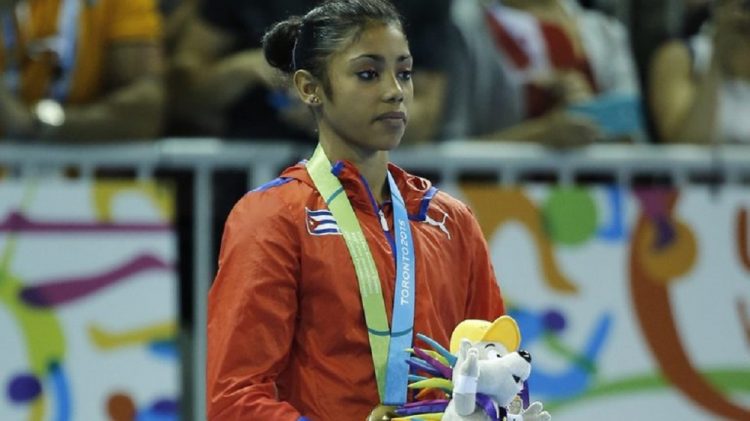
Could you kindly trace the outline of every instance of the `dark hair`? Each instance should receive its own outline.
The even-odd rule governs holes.
[[[300,69],[308,70],[328,88],[325,63],[328,57],[341,47],[341,43],[352,38],[356,39],[367,26],[372,23],[395,24],[402,28],[401,17],[393,5],[387,0],[328,0],[302,17],[294,16],[275,24],[263,37],[263,47],[266,60],[273,66],[289,74]]]

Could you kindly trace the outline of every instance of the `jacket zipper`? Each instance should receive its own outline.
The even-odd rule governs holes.
[[[373,195],[368,182],[364,177],[360,175],[360,178],[365,187],[371,202],[373,209],[377,215],[382,229],[391,249],[394,259],[394,265],[396,262],[396,253],[395,238],[391,235],[385,215],[380,205],[376,201]]]
[[[379,210],[378,208],[378,213],[380,220],[381,226],[382,228],[386,233],[389,232],[389,228],[387,220],[381,207]]]

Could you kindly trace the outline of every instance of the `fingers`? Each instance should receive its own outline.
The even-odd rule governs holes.
[[[548,412],[543,409],[543,405],[540,401],[536,401],[531,404],[523,413],[523,421],[551,421],[551,416]]]
[[[543,404],[538,401],[534,401],[536,402],[531,403],[529,407],[528,406],[527,411],[535,413],[540,413],[543,408]]]
[[[479,377],[478,354],[478,350],[475,348],[471,348],[468,353],[466,362],[462,366],[462,374],[472,377]]]
[[[458,357],[458,361],[464,361],[466,358],[468,351],[471,347],[471,342],[467,339],[462,339],[459,346]]]
[[[563,99],[567,105],[586,101],[591,99],[593,92],[588,82],[583,74],[578,71],[568,71],[563,73],[560,80],[562,84]]]

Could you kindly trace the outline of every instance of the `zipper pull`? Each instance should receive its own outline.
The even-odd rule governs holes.
[[[378,212],[380,219],[381,226],[385,232],[389,232],[389,228],[387,220],[381,208]]]

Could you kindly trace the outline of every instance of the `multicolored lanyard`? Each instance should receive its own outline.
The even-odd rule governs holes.
[[[82,0],[61,0],[57,26],[58,34],[54,37],[33,41],[47,50],[54,51],[58,57],[59,73],[51,85],[49,96],[59,102],[64,102],[69,94],[76,58],[79,21]],[[9,54],[15,54],[20,44],[17,33],[27,20],[31,19],[28,3],[24,2],[17,5],[15,16],[11,11],[0,16],[7,65],[4,74],[5,83],[12,92],[17,93],[21,85],[20,75],[21,71],[17,57],[10,57]],[[28,44],[32,40],[26,39],[22,40]],[[31,44],[26,47],[32,49]]]
[[[377,267],[359,222],[338,178],[332,174],[332,167],[322,148],[319,144],[307,165],[307,169],[314,183],[333,215],[342,233],[356,271],[368,332],[379,395],[382,403],[388,405],[399,405],[405,403],[409,368],[406,361],[409,357],[407,349],[412,347],[415,300],[415,265],[413,240],[405,204],[390,172],[388,178],[393,205],[396,254],[396,272],[392,324],[389,328]]]

